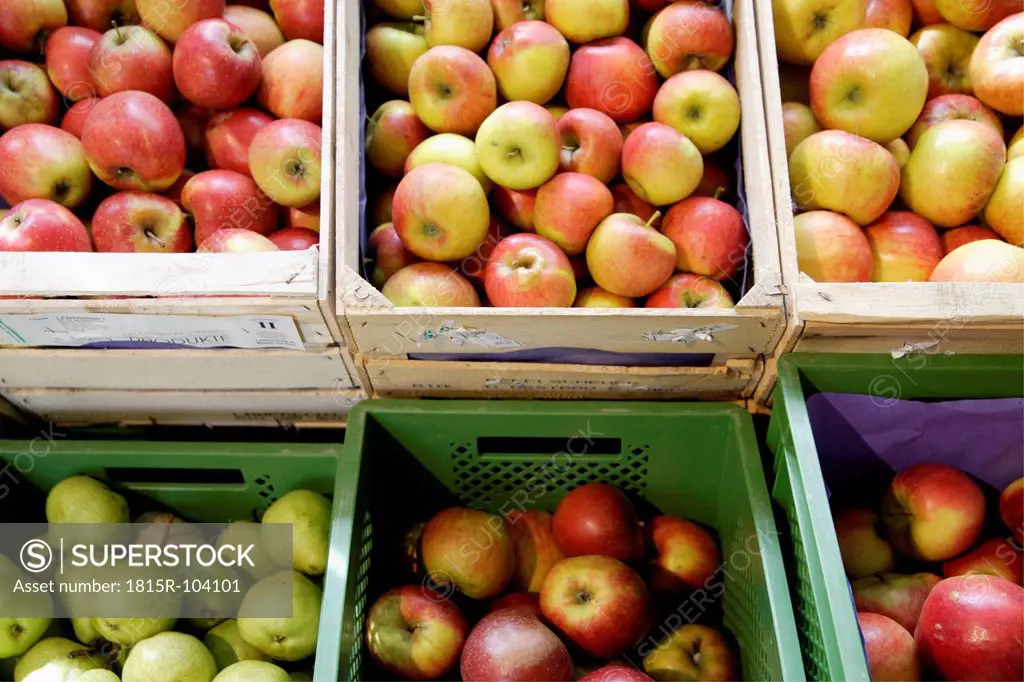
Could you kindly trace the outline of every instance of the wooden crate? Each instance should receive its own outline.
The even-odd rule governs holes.
[[[378,395],[457,397],[601,397],[630,398],[749,397],[760,376],[761,359],[775,348],[784,330],[781,280],[764,121],[752,0],[735,0],[733,9],[736,31],[735,76],[742,103],[741,143],[752,250],[752,286],[733,310],[715,310],[479,308],[397,308],[361,276],[360,231],[360,190],[361,128],[365,125],[360,101],[361,2],[345,2],[338,22],[346,47],[338,51],[338,69],[343,85],[338,97],[340,135],[336,194],[338,223],[337,258],[337,307],[345,341],[358,352],[356,365],[362,382]],[[495,352],[493,341],[518,351],[553,348],[588,349],[625,353],[706,354],[715,356],[710,366],[665,369],[616,366],[556,365],[533,362],[473,362],[409,359],[415,353],[486,354]],[[443,330],[457,329],[454,339]]]
[[[913,354],[925,357],[934,354],[1024,354],[1024,284],[994,283],[816,283],[798,271],[790,185],[782,116],[782,101],[771,2],[756,2],[756,15],[771,174],[778,225],[778,237],[789,324],[775,353],[766,359],[764,374],[755,392],[753,406],[758,412],[770,407],[772,389],[776,382],[775,359],[787,352],[877,353],[890,354],[895,358]]]

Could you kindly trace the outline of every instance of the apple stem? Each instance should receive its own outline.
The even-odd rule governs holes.
[[[427,17],[423,15],[414,15],[411,20],[415,23],[425,23]]]
[[[724,194],[725,190],[726,189],[722,187],[718,187],[715,191],[713,197],[714,199],[719,200],[722,195]]]
[[[112,20],[111,24],[119,41],[123,41],[123,37],[120,32],[120,28],[116,22]]]
[[[653,227],[653,225],[662,215],[660,211],[656,211],[648,220],[645,225],[647,227]]]

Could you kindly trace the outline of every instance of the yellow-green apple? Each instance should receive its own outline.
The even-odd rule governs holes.
[[[904,37],[909,36],[913,18],[913,10],[910,0],[868,0],[867,10],[865,20],[865,28],[881,28],[891,30]]]
[[[1019,157],[1008,162],[1005,166],[993,192],[984,209],[984,222],[1009,243],[1019,247],[1024,247],[1024,158]]]
[[[700,183],[694,192],[694,196],[705,196],[725,200],[731,200],[733,182],[730,175],[718,161],[708,158],[704,158],[704,169]]]
[[[711,278],[690,273],[674,274],[664,285],[649,296],[645,304],[645,308],[671,308],[675,309],[690,308],[733,308],[735,304],[727,290],[717,281]]]
[[[934,269],[944,255],[939,235],[933,226],[924,219],[909,211],[892,211],[884,214],[877,221],[866,227],[864,231],[872,250],[873,259],[872,282],[926,282]]]
[[[126,91],[107,96],[94,106],[84,125],[81,141],[91,169],[100,180],[116,189],[159,192],[172,186],[184,169],[186,158],[185,138],[178,120],[164,102],[150,94],[137,91]]]
[[[404,173],[406,162],[413,150],[431,135],[431,131],[418,119],[410,103],[402,100],[392,100],[380,105],[368,122],[365,137],[365,146],[366,160],[381,173],[394,177],[401,177]]]
[[[500,31],[516,23],[527,21],[543,21],[545,17],[544,0],[490,0],[494,14],[495,27]]]
[[[322,129],[317,125],[307,121],[295,119],[281,119],[269,123],[255,134],[249,146],[248,157],[250,171],[259,188],[275,202],[288,207],[299,207],[308,205],[320,196]]]
[[[534,215],[537,189],[521,190],[514,190],[497,185],[493,187],[492,196],[496,210],[500,213],[502,217],[514,226],[525,231],[534,231]]]
[[[175,87],[172,71],[172,53],[164,41],[150,30],[141,26],[116,26],[104,34],[94,45],[89,54],[87,65],[97,96],[105,97],[116,92],[136,90],[149,93],[170,104],[174,97]]]
[[[637,306],[632,299],[614,294],[595,286],[581,289],[578,292],[572,307],[593,308],[632,308]]]
[[[250,230],[233,228],[226,228],[213,233],[197,247],[197,253],[241,253],[256,252],[279,251],[278,247],[266,237]]]
[[[601,222],[592,235],[586,251],[587,266],[596,284],[606,290],[625,297],[635,298],[651,294],[668,280],[675,268],[676,252],[672,241],[652,227],[653,218],[646,222],[631,214],[618,213],[610,216]]]
[[[203,135],[203,144],[206,161],[210,168],[234,171],[251,177],[248,158],[249,147],[255,134],[276,119],[258,109],[244,108],[215,113],[207,122]]]
[[[578,682],[653,682],[653,679],[641,671],[629,665],[618,663],[611,663],[595,670],[593,670],[578,678]]]
[[[41,49],[45,43],[46,37],[49,32],[64,26],[68,23],[67,10],[62,0],[0,0],[0,46],[15,52],[28,52]]]
[[[287,42],[270,53],[262,64],[262,79],[256,98],[262,106],[279,118],[297,118],[319,124],[322,120],[323,72],[324,50],[322,45],[308,40],[296,39]]]
[[[686,70],[721,70],[732,56],[734,41],[733,29],[725,14],[717,6],[700,2],[673,2],[656,14],[650,22],[645,41],[645,47],[651,61],[661,76],[667,78]]]
[[[454,603],[424,586],[407,585],[389,590],[374,603],[367,616],[366,625],[367,648],[373,660],[383,668],[406,679],[425,680],[440,678],[455,666],[469,631],[465,617]]]
[[[423,531],[421,542],[422,555],[427,574],[436,586],[453,586],[472,599],[488,599],[501,593],[509,582],[515,569],[514,549],[500,517],[481,511],[458,507],[443,509],[432,517]],[[429,264],[417,264],[405,269],[421,268]],[[388,282],[394,282],[399,273]]]
[[[556,541],[566,556],[603,555],[627,561],[639,559],[643,556],[644,539],[637,513],[629,499],[617,487],[604,483],[589,483],[575,489],[563,497],[556,508],[552,521],[552,530]]]
[[[933,272],[929,280],[933,282],[993,282],[1024,283],[1024,248],[1017,247],[998,240],[982,240],[963,245],[946,255]]]
[[[480,303],[477,293],[470,281],[447,265],[433,262],[416,262],[403,267],[388,278],[382,288],[382,294],[397,307],[478,307]],[[432,571],[441,569],[426,569]]]
[[[914,636],[894,620],[886,616],[869,612],[858,612],[857,616],[861,632],[871,680],[875,682],[917,682],[922,678]]]
[[[80,141],[73,135],[58,128],[39,124],[26,124],[12,129],[0,136],[0,157],[6,161],[0,165],[0,196],[10,206],[29,199],[48,199],[70,208],[78,206],[88,195],[92,186],[92,174]]]
[[[270,7],[276,21],[287,39],[292,40],[304,39],[322,44],[324,39],[324,29],[325,15],[324,0],[270,0]]]
[[[721,564],[721,555],[715,539],[702,527],[688,520],[673,516],[657,516],[650,524],[650,538],[656,554],[651,566],[650,584],[653,589],[671,592],[691,592],[702,587],[718,570]]]
[[[551,241],[535,234],[522,233],[509,236],[498,243],[488,258],[484,273],[484,283],[488,298],[495,307],[571,307],[576,295],[576,282],[572,267],[563,251]]]
[[[365,40],[366,60],[370,74],[376,82],[394,94],[405,96],[409,94],[408,83],[412,68],[417,59],[429,49],[424,34],[422,25],[409,22],[392,22],[375,25],[366,33]],[[419,4],[422,12],[422,0],[414,0]]]
[[[1007,161],[1011,160],[1020,156],[1024,156],[1024,125],[1022,125],[1009,140],[1007,154]]]
[[[948,23],[968,31],[983,32],[988,31],[1000,21],[1010,15],[1024,11],[1024,4],[1019,0],[933,0],[937,10]]]
[[[994,576],[970,575],[945,579],[933,588],[924,605],[915,635],[921,663],[927,669],[947,680],[1011,680],[1024,679],[1024,659],[1021,655],[1021,643],[1024,639],[1024,588]]]
[[[960,575],[976,574],[997,576],[1021,586],[1024,581],[1024,558],[1021,553],[1009,540],[1000,538],[989,538],[970,551],[954,559],[944,562],[942,566],[943,577],[949,578]]]
[[[176,42],[188,27],[202,20],[222,17],[225,6],[225,0],[179,0],[169,3],[165,0],[135,0],[136,7],[143,24],[149,27],[164,39],[172,43]]]
[[[616,37],[590,43],[577,49],[571,59],[565,87],[567,104],[571,108],[587,108],[596,109],[606,114],[618,123],[629,123],[649,115],[659,86],[656,70],[644,50],[629,38]]]
[[[500,242],[517,231],[492,214],[487,235],[484,240],[471,255],[463,259],[458,265],[459,272],[479,284],[483,284],[485,280],[486,267],[495,249]]]
[[[100,32],[85,28],[69,26],[59,28],[48,36],[45,46],[45,61],[47,75],[54,86],[67,102],[73,102],[96,95],[92,75],[89,68],[89,56],[94,44],[103,37]]]
[[[578,44],[588,43],[601,39],[623,35],[629,24],[629,0],[545,0],[544,6],[545,20],[569,40]]]
[[[91,97],[79,100],[69,107],[61,121],[61,129],[81,139],[82,132],[84,125],[86,119],[91,112],[93,107],[100,101],[100,98]]]
[[[655,207],[639,198],[625,183],[619,183],[611,187],[614,202],[613,213],[628,213],[636,216],[645,222],[655,218],[651,225],[660,230],[662,216]]]
[[[190,26],[182,33],[174,47],[173,60],[174,82],[184,98],[198,106],[213,109],[231,109],[239,106],[255,94],[263,78],[262,62],[257,47],[240,29],[223,19],[205,19]],[[291,72],[294,79],[300,72]]]
[[[918,25],[925,26],[934,24],[943,23],[945,20],[935,7],[934,0],[910,0],[914,10],[915,21]]]
[[[906,575],[885,573],[864,577],[854,580],[851,585],[857,612],[877,613],[892,619],[909,632],[914,632],[925,600],[931,589],[942,580],[938,575],[924,572]]]
[[[841,37],[864,26],[866,15],[866,0],[850,0],[839,3],[822,3],[810,0],[772,0],[773,17],[777,51],[780,59],[795,65],[811,65],[829,45]]]
[[[513,592],[497,599],[492,602],[489,611],[490,612],[506,609],[518,609],[522,614],[531,615],[538,618],[542,617],[539,604],[539,588],[537,592]]]
[[[918,138],[909,160],[902,170],[900,193],[905,205],[936,226],[955,227],[969,222],[983,209],[994,189],[1005,164],[1006,150],[1002,137],[989,125],[970,120],[949,120],[930,127]]]
[[[927,102],[915,124],[906,135],[908,146],[913,149],[921,135],[932,126],[947,120],[971,120],[991,126],[1001,137],[1005,134],[1000,118],[979,100],[969,95],[955,94],[949,94],[936,97]]]
[[[452,133],[443,133],[429,137],[418,144],[409,155],[405,162],[404,173],[408,173],[415,168],[430,163],[442,163],[457,166],[471,173],[479,182],[485,193],[491,191],[492,183],[481,167],[476,155],[476,149],[473,140],[463,136]]]
[[[650,613],[649,595],[642,579],[634,570],[620,560],[608,556],[584,555],[565,559],[557,564],[549,571],[540,593],[540,604],[543,617],[581,649],[593,657],[605,659],[616,657],[639,642],[649,627]]]
[[[861,227],[845,216],[831,211],[810,211],[794,217],[794,226],[799,270],[818,282],[870,282],[872,275],[872,254],[870,245]]]
[[[131,25],[139,23],[140,19],[134,0],[64,0],[69,16],[70,24],[87,28],[100,32],[106,31],[112,24],[119,25]]]
[[[657,206],[672,204],[689,196],[699,184],[703,173],[703,160],[697,147],[689,138],[670,126],[661,123],[653,122],[645,124],[633,132],[624,143],[622,154],[622,175],[629,188],[642,200]]]
[[[462,47],[473,52],[479,52],[488,45],[493,34],[494,18],[490,0],[423,0],[425,15],[424,19],[425,37],[429,46],[449,45]]]
[[[243,5],[227,5],[225,9],[223,18],[239,28],[256,46],[261,58],[265,58],[270,52],[284,43],[285,38],[279,26],[269,14],[261,10]]]
[[[423,4],[422,0],[373,0],[373,4],[378,8],[390,16],[398,19],[409,20],[422,16],[423,12]]]
[[[943,255],[947,255],[956,248],[975,241],[988,240],[1001,240],[1000,236],[991,230],[987,228],[976,225],[966,225],[944,231],[940,236],[940,240],[943,248]]]
[[[409,75],[409,98],[419,118],[430,128],[436,132],[449,132],[473,136],[484,121],[497,108],[497,91],[494,76],[484,60],[474,53],[458,46],[438,46],[429,49],[414,63]]]
[[[137,192],[118,192],[101,202],[94,213],[91,224],[91,233],[96,252],[154,253],[181,253],[192,251],[193,237],[185,215],[176,203],[169,198],[156,194]]]
[[[537,104],[523,101],[506,103],[492,112],[479,127],[475,142],[476,154],[481,167],[488,177],[496,183],[509,189],[522,190],[537,188],[549,180],[558,169],[561,148],[558,126],[548,111]]]
[[[187,182],[181,192],[182,206],[191,214],[195,227],[195,243],[202,244],[213,233],[222,229],[230,228],[251,230],[265,236],[274,231],[279,224],[279,212],[277,206],[261,192],[254,181],[246,175],[226,170],[211,170],[198,173]]]
[[[306,250],[319,244],[319,234],[306,228],[285,228],[272,233],[267,237],[281,250]]]
[[[514,510],[506,516],[506,527],[513,543],[516,557],[516,567],[513,580],[526,593],[539,593],[546,577],[551,568],[565,557],[554,540],[551,528],[552,515],[545,511],[531,509],[526,511]]]
[[[922,55],[906,38],[886,29],[861,29],[845,35],[827,47],[815,63],[811,73],[810,86],[811,107],[823,127],[841,130],[885,144],[907,132],[919,116],[926,101],[929,85],[929,74]]]
[[[834,525],[845,572],[850,578],[858,578],[891,571],[896,562],[896,556],[892,546],[887,540],[883,539],[878,515],[870,509],[857,507],[850,507],[837,511],[834,516]]]
[[[460,665],[461,680],[543,680],[547,682],[570,682],[575,679],[572,659],[560,638],[535,616],[524,612],[519,608],[507,608],[491,612],[483,617],[471,631],[463,649]]]
[[[568,256],[583,253],[591,235],[598,224],[613,212],[614,202],[611,192],[600,180],[584,173],[566,172],[557,174],[537,190],[534,214],[534,227],[537,234],[556,243]]]
[[[644,670],[653,678],[659,680],[733,680],[739,676],[739,663],[737,654],[723,634],[711,628],[702,625],[688,624],[679,628],[663,639],[643,659]]]
[[[706,197],[690,197],[674,205],[665,216],[660,231],[675,244],[677,259],[676,268],[680,271],[708,276],[720,280],[728,279],[735,275],[744,261],[750,239],[741,214],[735,208],[717,199]]]
[[[978,485],[963,472],[948,466],[931,463],[914,465],[898,472],[890,485],[883,502],[881,516],[887,528],[890,540],[903,554],[926,561],[943,561],[958,555],[971,547],[978,538],[985,513],[985,499]]]
[[[377,226],[370,234],[368,244],[373,257],[374,267],[372,275],[372,282],[378,289],[382,288],[392,275],[409,265],[419,262],[418,258],[406,249],[392,223],[388,222]]]
[[[796,147],[789,159],[790,182],[794,201],[799,208],[806,210],[824,209],[845,214],[860,225],[866,225],[878,219],[890,206],[900,188],[900,168],[895,158],[882,146],[866,138],[836,130],[825,130],[808,137]]]
[[[412,253],[427,260],[453,261],[470,256],[487,236],[490,214],[486,196],[478,181],[470,173],[459,167],[446,164],[433,163],[417,167],[409,172],[398,185],[392,205],[393,220],[396,229],[404,244]]]
[[[1019,117],[1024,116],[1024,56],[1021,49],[1021,36],[1024,32],[1024,12],[1019,12],[1002,20],[988,31],[981,39],[971,58],[969,70],[975,96],[989,106],[1005,115]]]
[[[969,65],[971,57],[979,42],[978,36],[948,24],[941,23],[922,27],[909,38],[924,59],[929,76],[928,99],[947,94],[971,94],[972,88],[969,72]]]
[[[791,155],[798,144],[811,135],[821,131],[821,128],[810,107],[798,102],[785,102],[782,109],[784,130],[787,158]]]
[[[391,185],[379,193],[375,198],[371,207],[370,217],[372,218],[371,224],[378,225],[384,224],[392,221],[392,206],[394,194],[398,185]]]
[[[780,88],[783,102],[790,101],[797,102],[810,106],[809,84],[811,67],[789,64],[782,62],[778,64],[779,70]]]
[[[503,29],[493,40],[487,54],[487,62],[494,73],[500,93],[508,101],[524,100],[543,105],[549,102],[560,90],[565,80],[570,60],[570,49],[565,39],[554,27],[542,21],[523,21]]]
[[[1024,545],[1024,476],[1008,484],[1001,493],[999,500],[999,513],[1002,520],[1011,531],[1019,544]]]
[[[701,154],[710,154],[722,148],[734,137],[740,122],[740,103],[738,95],[730,82],[716,72],[706,70],[683,71],[668,79],[659,90],[653,105],[654,120],[671,126],[685,135],[696,145]]]
[[[28,123],[55,124],[59,118],[60,108],[59,98],[50,83],[44,69],[35,64],[18,60],[0,60],[0,129],[9,129]]]
[[[84,252],[93,251],[89,234],[85,227],[71,211],[57,203],[43,199],[31,199],[14,205],[0,219],[0,252],[44,252],[67,251]]]
[[[903,168],[909,160],[911,152],[910,148],[903,138],[897,138],[887,144],[886,148],[896,161],[899,168]]]

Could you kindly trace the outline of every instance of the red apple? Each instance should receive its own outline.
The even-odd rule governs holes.
[[[324,23],[325,17],[324,0],[270,0],[270,5],[275,18],[285,35],[290,40],[303,39],[323,44],[324,36]]]
[[[0,252],[49,252],[64,251],[87,252],[92,250],[89,234],[84,225],[66,208],[54,202],[42,199],[31,199],[15,205],[0,218]]]
[[[1016,13],[1003,19],[985,33],[973,53],[969,66],[970,76],[975,96],[991,108],[1007,116],[1024,117],[1024,95],[1020,94],[1024,82],[1024,61],[1021,57],[1020,36],[1024,28],[1024,14],[1018,0]],[[991,2],[988,7],[999,3]]]
[[[867,612],[880,614],[894,620],[909,632],[914,632],[926,597],[941,578],[931,573],[919,573],[907,575],[884,573],[853,580],[852,587],[857,612]]]
[[[189,27],[203,20],[222,17],[225,6],[225,0],[176,0],[170,3],[165,0],[134,0],[143,24],[150,27],[168,42],[175,43]]]
[[[501,518],[485,512],[465,508],[453,507],[441,511],[432,517],[423,531],[421,544],[424,566],[433,583],[442,586],[453,586],[469,597],[475,599],[489,599],[501,593],[509,582],[515,570],[514,549]],[[404,269],[421,268],[430,264],[422,263]],[[389,284],[395,283],[401,272],[389,279]]]
[[[627,123],[649,115],[659,86],[655,69],[651,61],[641,47],[627,38],[617,37],[593,42],[578,48],[572,57],[565,87],[567,101],[570,108],[589,108],[601,111],[618,123]]]
[[[659,230],[662,223],[662,217],[655,207],[639,198],[625,183],[619,183],[611,187],[614,204],[613,213],[626,213],[634,215],[646,222],[657,216],[651,225]]]
[[[409,99],[415,109],[417,116],[431,129],[438,133],[448,132],[473,137],[482,123],[497,107],[497,85],[493,74],[484,60],[474,53],[462,47],[443,45],[431,48],[414,62],[408,78]]]
[[[648,298],[644,307],[649,308],[733,308],[735,305],[728,291],[717,281],[708,277],[687,273],[674,275]]]
[[[996,240],[983,240],[962,245],[945,256],[936,267],[929,278],[930,282],[993,282],[1024,283],[1024,249]]]
[[[828,211],[811,211],[795,216],[794,223],[799,270],[818,282],[870,282],[872,277],[873,259],[870,243],[861,228],[846,216]]]
[[[193,245],[192,233],[184,213],[174,201],[166,197],[155,194],[136,192],[119,192],[107,198],[97,207],[91,223],[92,238],[98,252],[144,253],[182,253],[190,251]]]
[[[262,82],[257,97],[261,105],[278,117],[300,119],[320,124],[322,117],[324,83],[323,76],[324,50],[322,46],[308,40],[290,40],[269,54],[263,62]]]
[[[672,127],[661,123],[654,122],[645,124],[633,132],[624,143],[622,153],[622,174],[626,183],[639,198],[653,205],[664,206],[678,202],[691,195],[699,184],[703,174],[703,160],[699,150],[689,138]]]
[[[671,592],[691,591],[702,588],[705,584],[718,570],[721,564],[721,555],[716,541],[706,530],[689,520],[672,516],[659,516],[653,520],[650,527],[651,539],[657,555],[652,564],[650,584],[653,589]]]
[[[471,255],[461,260],[457,269],[464,275],[475,282],[483,284],[485,280],[486,267],[497,245],[506,238],[517,232],[496,217],[492,215],[486,237]]]
[[[488,298],[495,307],[570,307],[576,296],[576,284],[572,268],[564,252],[552,242],[535,234],[523,233],[513,235],[501,241],[492,252],[485,268],[484,281]]]
[[[41,48],[45,44],[46,34],[67,24],[68,17],[64,3],[59,0],[0,0],[0,47],[16,52],[27,52]]]
[[[281,119],[268,124],[258,131],[250,143],[248,156],[250,171],[259,188],[276,203],[289,207],[307,206],[320,196],[321,175],[322,131],[320,126],[306,121],[294,119]]]
[[[207,163],[213,169],[220,169],[234,171],[251,177],[248,159],[249,146],[257,133],[276,119],[256,109],[242,108],[218,113],[210,117],[203,134],[203,144]]]
[[[319,245],[319,234],[305,228],[285,228],[269,235],[270,241],[277,245],[280,250],[306,250],[314,246]]]
[[[606,115],[596,110],[583,108],[570,110],[557,121],[561,144],[561,153],[559,167],[560,171],[582,173],[592,176],[605,184],[610,183],[618,173],[622,144],[622,135],[616,123]]]
[[[516,568],[513,578],[518,586],[527,593],[539,593],[545,578],[552,567],[565,557],[556,542],[552,530],[552,514],[539,510],[513,510],[507,517],[506,527],[513,543],[516,559]]]
[[[927,102],[920,116],[906,136],[906,142],[912,150],[923,133],[934,125],[949,120],[973,120],[990,126],[1002,137],[1004,133],[1003,126],[998,116],[978,100],[968,95],[956,94],[949,94],[939,96]]]
[[[494,73],[500,94],[508,101],[526,100],[543,106],[556,96],[564,83],[570,60],[570,48],[564,37],[552,26],[542,21],[524,21],[512,25],[500,31],[491,44],[487,54],[487,62]]]
[[[653,682],[653,679],[639,670],[628,665],[617,663],[612,663],[598,669],[590,672],[579,678],[578,682]]]
[[[267,196],[262,193],[251,178],[233,171],[214,170],[198,173],[186,183],[181,194],[182,205],[194,218],[196,243],[202,244],[214,233],[225,228],[246,229],[267,236],[277,228],[279,217],[278,208]]]
[[[879,220],[865,228],[864,232],[871,247],[873,257],[872,282],[905,282],[909,281],[926,282],[943,255],[942,245],[934,226],[910,211],[892,211],[884,214]]]
[[[977,574],[996,576],[1020,585],[1024,584],[1024,561],[1019,550],[1009,540],[992,538],[984,541],[967,553],[942,564],[942,575],[947,578],[960,575]]]
[[[537,189],[521,190],[515,190],[495,185],[492,190],[491,196],[494,201],[495,207],[502,217],[514,226],[524,231],[534,231],[534,217]]]
[[[372,283],[379,289],[383,287],[390,277],[407,266],[419,262],[419,258],[406,249],[392,223],[388,222],[377,226],[369,236],[369,248],[373,254],[374,268],[372,276]]]
[[[975,35],[944,22],[933,25],[925,26],[912,35],[910,39],[924,60],[929,76],[928,99],[947,94],[969,94],[973,91],[969,73],[969,65],[971,57],[980,39]]]
[[[739,665],[738,656],[724,635],[711,628],[701,625],[687,624],[672,632],[643,658],[644,670],[657,680],[735,680],[739,678]]]
[[[574,678],[573,663],[565,646],[554,633],[537,618],[513,608],[495,611],[483,617],[472,630],[466,641],[461,658],[461,679],[483,682],[571,682]]]
[[[947,255],[956,248],[975,241],[990,240],[1001,240],[998,234],[989,229],[975,225],[967,225],[944,231],[940,236],[943,250],[943,255]]]
[[[0,60],[0,129],[9,129],[28,123],[54,124],[58,120],[60,108],[58,96],[49,82],[46,72],[39,65],[17,60]]]
[[[916,23],[923,26],[940,23],[943,23],[945,20],[935,7],[934,0],[910,0],[913,6]]]
[[[368,122],[365,137],[366,159],[374,168],[387,175],[394,177],[402,177],[406,166],[406,162],[413,150],[433,134],[417,117],[410,103],[399,100],[391,100],[381,105],[374,113]]]
[[[277,246],[266,237],[250,230],[244,229],[229,228],[216,231],[198,246],[197,253],[236,253],[278,251]]]
[[[172,52],[160,37],[148,29],[141,26],[115,27],[103,34],[89,52],[88,67],[97,96],[106,97],[116,92],[133,91],[147,92],[170,104],[174,96],[174,82],[172,72]]]
[[[1019,0],[933,0],[935,7],[945,20],[954,25],[966,30],[982,32],[990,31],[1000,20],[1013,14],[1024,11],[1024,4]]]
[[[171,187],[161,193],[164,196],[172,200],[180,207],[184,210],[182,203],[181,197],[184,187],[190,179],[196,175],[195,173],[186,169]]]
[[[610,191],[603,183],[592,176],[583,173],[565,172],[556,175],[537,190],[534,214],[534,228],[538,235],[552,241],[569,255],[584,253],[589,238],[598,224],[613,212],[614,200]]]
[[[95,43],[101,39],[102,34],[87,28],[75,27],[62,27],[53,32],[46,40],[45,52],[46,70],[51,82],[67,101],[73,102],[96,95],[93,77],[89,67],[89,55]]]
[[[667,281],[675,268],[676,260],[675,247],[671,240],[650,226],[658,214],[646,223],[636,216],[620,213],[611,215],[600,223],[592,235],[586,251],[587,266],[597,285],[612,293],[631,298],[645,296],[655,291]]]
[[[270,52],[284,43],[285,39],[280,27],[268,13],[256,8],[243,5],[230,5],[225,7],[223,18],[240,29],[256,46],[261,58],[265,59]]]
[[[48,199],[70,208],[75,208],[87,197],[92,186],[92,174],[80,141],[73,135],[55,127],[38,124],[26,124],[17,127],[0,136],[0,159],[5,159],[0,165],[0,195],[9,206],[31,199]]]
[[[320,201],[315,201],[308,205],[301,207],[289,207],[285,213],[284,222],[284,228],[304,228],[319,233],[321,225],[320,216]]]
[[[108,30],[112,24],[121,26],[138,24],[140,19],[134,0],[64,0],[69,16],[71,24],[100,32]]]
[[[190,165],[201,166],[204,160],[204,147],[205,129],[213,115],[213,111],[184,102],[180,102],[175,108],[175,115],[178,120],[185,138],[187,153],[187,163]]]
[[[411,170],[400,182],[393,201],[393,216],[396,230],[407,248],[416,255],[427,260],[454,261],[471,255],[486,238],[490,222],[490,215],[486,197],[477,179],[467,171],[453,165],[430,163]]]
[[[891,571],[895,565],[896,556],[890,543],[882,538],[878,515],[874,511],[864,508],[852,507],[838,511],[834,517],[834,524],[845,571],[852,579]]]
[[[1020,544],[1024,547],[1024,476],[1010,483],[1002,492],[999,499],[999,511],[1001,519],[1012,532]]]
[[[61,129],[81,139],[82,133],[86,119],[91,112],[93,108],[100,100],[100,98],[91,97],[84,99],[78,100],[66,112],[61,122]]]
[[[884,28],[895,32],[904,37],[908,36],[911,28],[913,17],[913,9],[910,0],[868,0],[865,27],[870,28]]]
[[[858,613],[857,615],[864,642],[870,676],[872,682],[915,682],[921,679],[921,674],[914,637],[897,622],[883,615],[872,613]]]
[[[397,307],[478,307],[480,303],[476,290],[468,280],[450,267],[441,263],[425,262],[416,262],[396,272],[388,279],[382,289],[383,295]]]
[[[518,610],[525,615],[530,615],[539,618],[541,617],[539,602],[539,589],[538,592],[517,592],[506,595],[497,599],[492,602],[489,611],[492,612],[507,609],[514,609]]]
[[[661,231],[675,244],[677,256],[677,270],[708,276],[721,280],[728,279],[735,275],[744,262],[749,242],[749,236],[741,214],[733,207],[719,200],[705,197],[690,197],[673,206],[665,216]]]
[[[724,67],[732,55],[734,44],[733,28],[725,15],[718,7],[700,2],[673,2],[656,14],[650,22],[645,41],[646,50],[659,74],[666,79],[681,71],[697,69],[719,71]]]
[[[583,289],[579,289],[572,307],[593,308],[632,308],[637,306],[633,299],[617,295],[595,286]],[[582,278],[574,266],[574,272],[578,283]],[[583,266],[585,271],[585,259]]]
[[[728,172],[717,162],[712,159],[704,158],[704,169],[700,183],[694,192],[693,196],[704,196],[727,201],[731,200],[732,194],[731,189],[733,185]]]
[[[239,28],[223,19],[206,19],[187,27],[174,46],[173,63],[174,82],[184,98],[197,106],[215,109],[231,109],[239,106],[255,94],[263,78],[262,62],[257,47]]]
[[[614,486],[603,483],[589,483],[573,490],[564,496],[556,508],[552,521],[552,532],[559,547],[566,556],[600,555],[628,561],[642,557],[644,544],[642,531],[637,513],[629,499]]]

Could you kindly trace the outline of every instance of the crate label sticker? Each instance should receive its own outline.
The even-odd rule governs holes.
[[[415,340],[416,346],[421,346],[430,341],[445,340],[457,346],[474,345],[489,348],[502,349],[522,347],[522,343],[488,331],[461,327],[456,327],[454,321],[446,321],[436,330],[427,330],[418,335]]]
[[[680,328],[669,330],[661,330],[643,333],[641,337],[646,340],[658,342],[667,342],[686,345],[692,345],[698,342],[713,342],[715,333],[730,331],[738,328],[738,325],[720,324],[694,328]]]
[[[305,350],[294,319],[284,316],[245,316],[221,317],[114,314],[70,314],[0,315],[0,345],[28,347],[83,347],[87,346],[150,347],[166,345],[201,349],[224,348]]]

